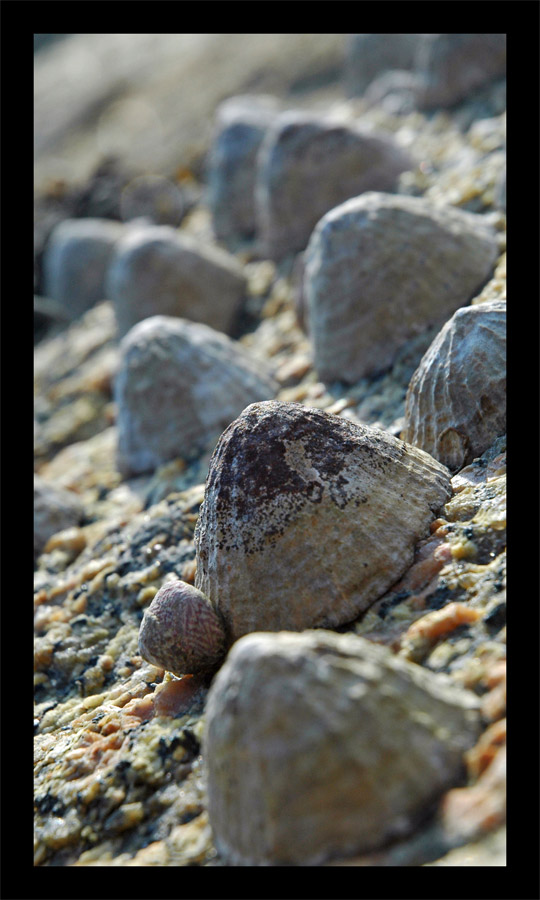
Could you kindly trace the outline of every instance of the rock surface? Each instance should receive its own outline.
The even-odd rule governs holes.
[[[463,753],[474,744],[480,729],[477,699],[472,692],[459,690],[444,677],[429,674],[394,657],[390,651],[355,636],[311,631],[298,635],[258,633],[244,637],[232,648],[208,695],[204,746],[208,785],[208,808],[215,844],[227,863],[234,865],[317,865],[329,858],[374,849],[410,830],[445,789],[463,778]]]
[[[58,224],[50,236],[44,255],[44,287],[46,296],[60,302],[74,319],[99,301],[106,299],[106,291],[105,282],[107,270],[116,245],[125,232],[121,224],[105,219],[83,218],[85,219],[66,219]]]
[[[495,78],[504,76],[506,72],[506,34],[432,34],[424,36],[416,57],[416,66],[422,77],[422,87],[419,99],[419,106],[423,109],[431,109],[441,106],[452,106],[472,92]]]
[[[210,600],[223,619],[231,642],[249,631],[333,627],[349,622],[381,595],[411,564],[415,542],[426,533],[437,511],[450,495],[447,471],[427,455],[386,434],[298,404],[270,401],[250,405],[223,433],[211,459],[205,492],[196,531],[197,564],[196,585]]]
[[[177,316],[203,323],[223,332],[230,332],[245,292],[246,282],[241,268],[235,258],[217,247],[203,245],[193,237],[166,226],[141,226],[133,229],[119,244],[111,261],[107,277],[107,294],[114,304],[119,336],[123,337],[136,322],[155,315]]]
[[[49,484],[36,474],[34,477],[34,558],[39,555],[52,535],[79,523],[84,515],[84,509],[82,503],[75,493]]]
[[[497,245],[494,232],[479,216],[449,207],[436,206],[423,199],[369,191],[362,196],[349,200],[327,213],[317,225],[304,256],[305,269],[303,291],[307,301],[310,335],[313,343],[315,367],[323,381],[341,380],[350,383],[365,375],[379,373],[390,366],[400,346],[412,336],[445,319],[474,296],[492,272],[497,258]]]
[[[150,471],[161,464],[177,457],[190,457],[206,448],[249,402],[270,397],[275,393],[276,385],[260,364],[231,339],[205,325],[173,317],[153,316],[139,323],[126,335],[121,345],[121,356],[114,389],[118,412],[118,467],[123,474],[133,474]]]
[[[377,76],[390,70],[409,70],[413,68],[417,52],[424,36],[419,34],[354,34],[349,36],[347,43],[345,71],[345,85],[349,96],[362,95]]]
[[[424,356],[409,385],[406,402],[404,439],[429,453],[453,471],[460,469],[482,454],[496,438],[506,432],[506,302],[493,301],[459,309],[443,327]]]
[[[317,222],[329,210],[349,198],[370,190],[389,191],[394,189],[402,172],[415,166],[412,156],[401,149],[389,135],[365,131],[359,126],[301,112],[288,111],[279,116],[266,135],[259,153],[256,192],[257,226],[267,256],[278,260],[291,253],[304,249]]]

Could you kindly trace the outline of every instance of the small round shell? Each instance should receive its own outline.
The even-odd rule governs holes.
[[[501,301],[492,301],[458,310],[440,331],[422,359],[410,382],[406,402],[404,439],[426,451],[453,471],[458,470],[488,449],[495,439],[506,431],[506,304]]]
[[[199,590],[181,580],[163,585],[145,612],[139,631],[139,652],[144,659],[177,675],[202,673],[211,671],[218,666],[224,651],[224,632],[219,618],[206,597]]]

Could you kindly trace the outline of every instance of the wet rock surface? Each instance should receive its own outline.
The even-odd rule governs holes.
[[[118,470],[118,410],[113,391],[119,359],[118,333],[110,297],[69,323],[51,309],[41,320],[35,338],[35,471],[50,486],[78,496],[85,517],[50,536],[35,564],[35,865],[40,866],[229,866],[215,839],[209,809],[204,740],[210,677],[170,672],[140,657],[138,639],[143,616],[162,587],[179,581],[194,587],[197,571],[194,535],[213,449],[168,459],[147,472],[127,476]],[[399,101],[399,80],[376,96],[346,100],[344,35],[157,35],[72,35],[42,51],[36,81],[35,291],[43,296],[42,255],[53,226],[67,218],[110,218],[130,228],[129,196],[147,204],[143,212],[159,225],[160,192],[140,193],[139,177],[160,176],[184,202],[171,229],[202,247],[218,246],[207,201],[205,167],[219,103],[238,94],[273,94],[282,110],[304,111],[383,134],[415,158],[415,166],[399,175],[393,196],[421,198],[444,209],[474,213],[494,237],[496,258],[485,284],[461,304],[472,309],[506,297],[506,219],[499,194],[505,166],[505,79],[497,76],[454,105],[419,112],[415,70]],[[377,820],[382,833],[397,835],[369,849],[344,830],[325,865],[395,866],[400,865],[504,864],[506,702],[506,443],[503,435],[451,478],[452,491],[415,545],[410,566],[352,621],[331,628],[358,636],[420,674],[430,695],[441,675],[479,702],[479,734],[462,754],[462,777],[438,788],[425,818],[401,833],[399,814]],[[257,230],[233,251],[246,283],[234,337],[277,382],[276,399],[399,438],[405,425],[405,400],[411,378],[444,322],[412,335],[399,346],[386,370],[351,380],[323,379],[314,367],[311,338],[300,326],[295,309],[292,269],[299,256],[279,263],[264,256]],[[346,698],[337,691],[308,715],[338,721]],[[284,689],[274,703],[286,710],[296,740],[294,702]],[[417,709],[418,694],[407,678],[400,709]],[[322,794],[331,804],[333,780],[317,771]],[[403,730],[423,728],[421,715],[403,717]],[[346,573],[358,554],[341,548],[341,568]],[[305,834],[298,831],[287,850],[304,847]],[[379,788],[387,782],[383,759],[378,761]],[[443,758],[452,742],[442,726]],[[417,784],[418,772],[409,767],[407,784]],[[388,774],[408,761],[393,757]],[[318,654],[314,671],[321,671],[326,653]],[[303,756],[308,771],[312,761],[310,747]],[[309,691],[297,699],[306,711]],[[458,726],[458,744],[470,732]],[[411,758],[421,760],[423,741]],[[285,799],[294,807],[294,786]],[[344,752],[358,741],[354,733]]]

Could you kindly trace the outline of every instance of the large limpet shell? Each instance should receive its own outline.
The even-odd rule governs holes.
[[[353,634],[339,635],[322,630],[301,633],[251,634],[236,642],[211,687],[207,701],[203,754],[207,773],[208,807],[215,845],[227,865],[318,865],[331,858],[371,851],[413,829],[443,791],[461,779],[463,753],[474,744],[480,729],[477,696],[454,685],[449,679],[397,658],[388,650]]]
[[[352,620],[395,583],[412,562],[415,543],[425,535],[434,516],[451,494],[448,471],[425,453],[380,430],[355,424],[336,416],[295,403],[269,401],[250,405],[223,433],[211,459],[205,492],[195,533],[197,557],[196,587],[203,591],[221,615],[230,641],[254,630],[300,630],[311,627],[334,627]]]
[[[497,437],[506,431],[506,303],[502,301],[490,301],[481,304],[462,308],[446,323],[427,350],[410,382],[406,400],[404,439],[426,451],[454,472],[485,452]]]

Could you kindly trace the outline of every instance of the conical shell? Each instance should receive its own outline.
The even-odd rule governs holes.
[[[484,452],[493,442],[495,438],[506,432],[506,303],[498,300],[459,309],[440,331],[425,354],[411,380],[406,400],[404,439],[428,452],[452,471],[456,471]]]
[[[177,675],[194,674],[210,671],[216,667],[224,650],[224,633],[218,616],[205,596],[193,586],[181,581],[164,584],[145,611],[139,633],[139,652],[144,659]]]
[[[115,384],[115,397],[118,407],[118,467],[123,474],[135,474],[151,470],[169,460],[179,457],[189,457],[205,449],[249,402],[274,396],[277,387],[261,362],[253,358],[236,342],[207,326],[174,317],[155,316],[138,323],[122,341],[120,362]]]
[[[314,231],[304,256],[305,270],[303,289],[308,308],[310,333],[313,344],[315,366],[322,380],[340,380],[351,383],[366,375],[382,371],[390,366],[398,350],[408,339],[438,323],[442,324],[457,308],[467,303],[487,280],[497,259],[498,251],[494,233],[479,215],[448,207],[439,207],[421,198],[371,192],[342,203],[322,218]]]
[[[355,635],[308,631],[301,634],[250,634],[235,643],[209,692],[203,750],[207,774],[209,816],[215,845],[227,865],[317,865],[328,859],[372,850],[414,828],[440,794],[462,778],[463,753],[475,743],[479,732],[478,698],[471,692],[456,687],[449,679],[394,657],[390,651]]]
[[[438,509],[450,496],[448,471],[428,455],[379,430],[355,424],[322,411],[287,402],[252,403],[222,435],[212,457],[195,535],[197,558],[196,586],[206,594],[222,616],[230,641],[253,630],[300,630],[311,627],[334,627],[354,619],[396,581],[412,562],[415,542],[426,533]]]

